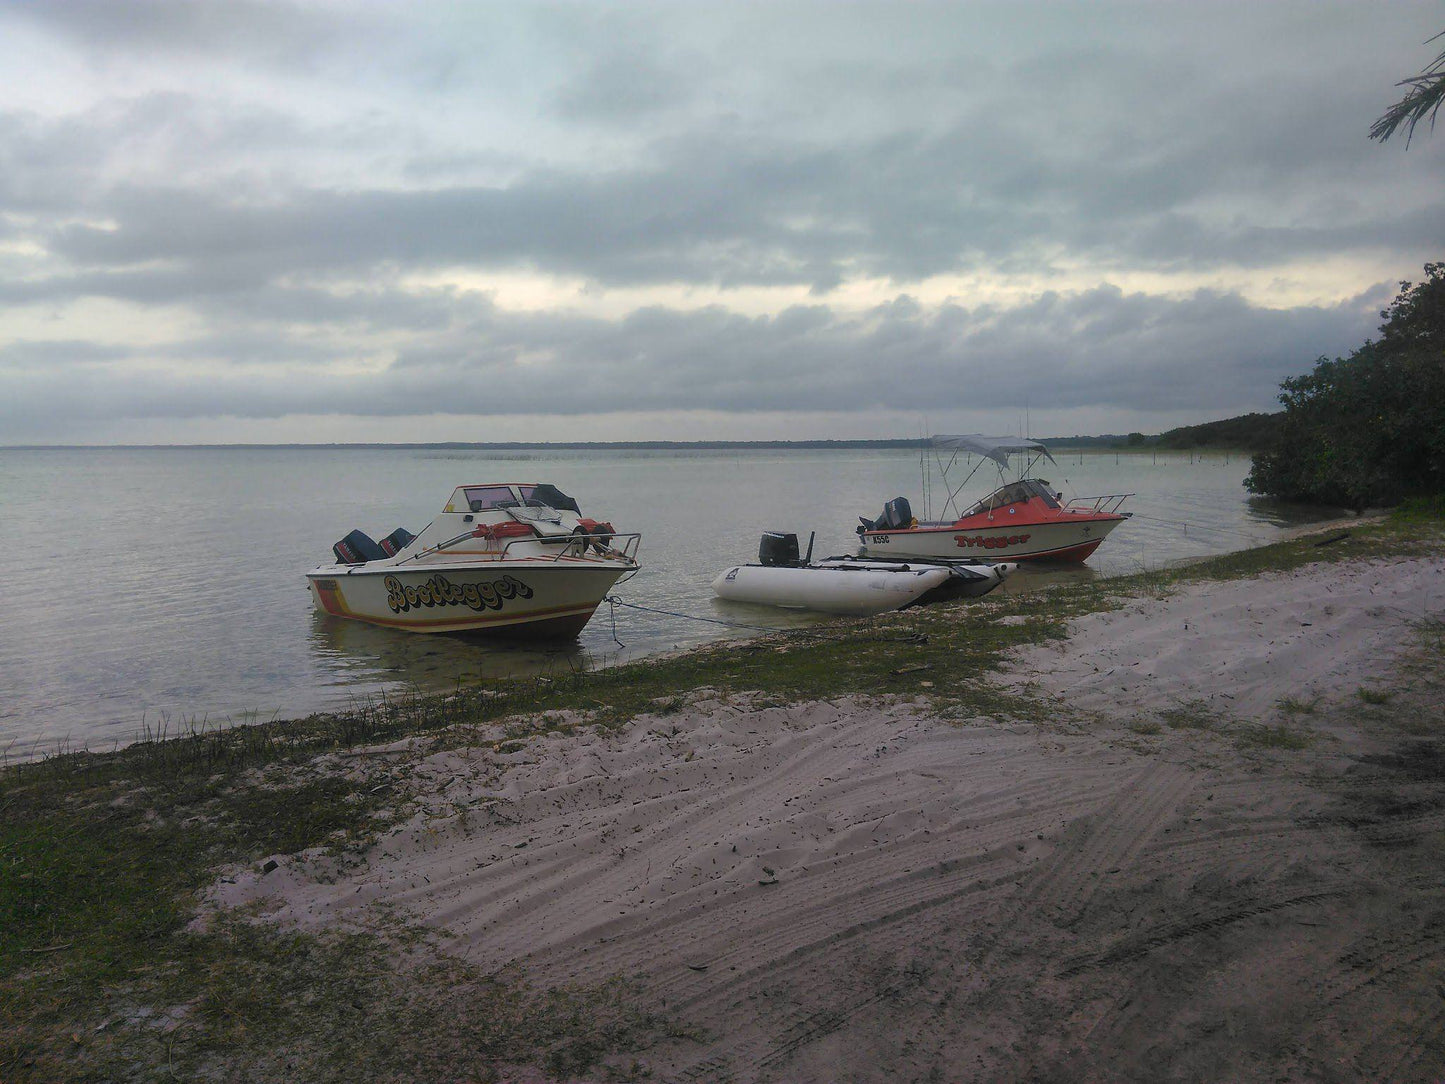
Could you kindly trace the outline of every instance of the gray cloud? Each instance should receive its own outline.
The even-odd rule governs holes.
[[[312,3],[93,2],[0,5],[0,24],[86,75],[66,84],[13,50],[0,67],[21,92],[0,116],[0,416],[76,418],[92,407],[136,417],[414,414],[453,399],[461,412],[918,410],[945,402],[1155,411],[1269,406],[1278,380],[1367,336],[1381,298],[1369,281],[1341,283],[1334,297],[1374,289],[1346,303],[1283,309],[1250,303],[1228,284],[1330,263],[1416,271],[1445,237],[1444,140],[1419,140],[1407,155],[1364,138],[1439,12],[1424,3],[1382,11],[1297,5],[1124,6],[782,5],[601,7],[588,4],[332,8]],[[816,303],[759,315],[646,307],[609,320],[568,311],[505,313],[483,292],[415,285],[457,269],[476,279],[512,272],[579,280],[592,289],[807,287]],[[922,279],[949,274],[1071,282],[1011,307],[909,301]],[[35,315],[93,298],[129,314],[40,341]],[[1183,296],[1125,292],[1107,284],[1145,274],[1207,276],[1224,287]],[[861,278],[890,280],[900,299],[863,313],[845,308],[834,291]],[[162,346],[127,342],[123,325],[157,320],[174,332]]]
[[[222,371],[194,377],[173,368],[136,375],[114,367],[94,385],[105,390],[93,402],[110,417],[190,417],[222,414],[268,418],[300,413],[343,413],[363,416],[513,413],[578,415],[643,410],[801,411],[874,409],[1011,411],[1025,401],[1038,409],[1070,409],[1109,404],[1133,411],[1269,408],[1277,381],[1309,364],[1315,354],[1342,350],[1368,333],[1383,289],[1333,308],[1278,311],[1254,308],[1235,295],[1202,292],[1176,302],[1106,287],[1071,296],[1048,294],[1015,309],[922,308],[907,298],[859,314],[841,314],[825,306],[799,306],[769,317],[746,317],[717,307],[687,314],[665,309],[639,310],[623,321],[485,312],[423,338],[379,372],[333,376],[319,362],[343,359],[326,347],[295,339],[277,341],[278,356],[267,354],[268,338],[205,339],[132,354],[145,362],[202,360],[216,354],[280,367],[285,379],[267,382]],[[40,372],[34,362],[65,353],[61,346],[36,356],[20,351],[26,380],[15,382],[0,415],[17,421],[59,393],[69,379],[63,366]]]

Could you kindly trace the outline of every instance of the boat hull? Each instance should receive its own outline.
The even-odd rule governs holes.
[[[571,638],[579,634],[617,579],[637,567],[629,562],[574,561],[496,561],[476,565],[414,566],[408,569],[325,566],[307,575],[316,608],[332,615],[416,633],[496,634],[511,637]]]
[[[860,535],[860,555],[867,557],[917,557],[938,559],[985,558],[990,560],[1084,562],[1126,516],[1092,516],[1037,522],[1008,521],[1010,517],[998,516],[995,522],[980,527],[934,524],[895,530],[869,530]]]

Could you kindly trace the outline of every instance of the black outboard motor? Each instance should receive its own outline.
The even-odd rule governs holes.
[[[394,556],[412,542],[415,536],[404,528],[398,526],[392,533],[381,540],[379,544],[387,556]]]
[[[333,551],[339,564],[359,564],[374,560],[383,560],[388,556],[387,552],[366,534],[358,529],[351,532],[340,541],[334,544]]]
[[[888,529],[902,529],[910,527],[914,521],[909,501],[904,497],[900,496],[891,500],[885,504],[883,517],[886,521]]]
[[[900,496],[889,501],[884,505],[883,512],[877,520],[870,522],[861,517],[862,525],[857,529],[859,534],[874,530],[889,530],[906,529],[914,523],[910,504],[906,497]]]
[[[799,550],[797,534],[768,531],[762,535],[759,548],[759,564],[769,567],[783,567],[794,566],[799,563]]]

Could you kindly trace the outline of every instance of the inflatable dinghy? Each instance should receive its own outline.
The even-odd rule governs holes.
[[[951,561],[899,560],[852,557],[832,557],[816,562],[797,559],[796,536],[768,533],[760,547],[760,563],[731,567],[718,575],[712,585],[716,596],[732,601],[855,616],[873,615],[918,604],[951,598],[980,596],[996,588],[1015,567],[1011,564]]]

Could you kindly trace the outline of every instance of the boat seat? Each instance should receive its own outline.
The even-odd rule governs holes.
[[[539,501],[530,500],[525,502],[501,505],[515,521],[528,524],[534,528],[539,537],[544,539],[571,536],[572,528],[561,523],[562,512]]]

